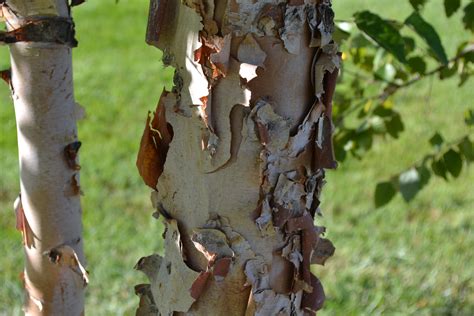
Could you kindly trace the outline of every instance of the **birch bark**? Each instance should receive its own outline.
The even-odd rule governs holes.
[[[331,39],[334,15],[329,0],[273,0],[185,1],[177,0],[159,1],[151,0],[147,42],[163,50],[163,63],[175,66],[174,89],[163,92],[156,111],[147,121],[137,161],[138,169],[146,184],[152,188],[152,202],[167,226],[165,236],[165,257],[154,255],[140,259],[136,267],[149,275],[150,285],[137,286],[137,294],[141,297],[137,315],[157,314],[222,315],[314,315],[324,302],[324,291],[317,277],[311,273],[310,264],[322,264],[335,250],[330,241],[322,237],[325,229],[314,224],[315,215],[320,213],[319,198],[324,181],[324,169],[337,167],[332,150],[331,102],[340,63],[337,46]]]
[[[18,229],[22,231],[24,242],[25,260],[24,281],[26,292],[25,311],[26,315],[80,315],[84,313],[84,289],[87,282],[87,273],[82,266],[85,262],[83,250],[80,198],[79,169],[77,154],[79,146],[76,123],[77,108],[74,100],[71,50],[73,44],[73,25],[70,16],[69,3],[65,0],[7,0],[2,5],[2,10],[7,26],[7,36],[11,57],[11,86],[17,125],[20,171],[21,194],[15,203]]]

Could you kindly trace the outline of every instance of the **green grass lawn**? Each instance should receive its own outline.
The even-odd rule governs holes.
[[[420,83],[398,95],[395,105],[405,119],[406,131],[399,139],[376,143],[373,149],[362,162],[349,158],[336,172],[328,172],[328,181],[323,199],[324,217],[322,221],[337,249],[335,257],[329,260],[325,267],[314,267],[325,285],[328,298],[325,309],[320,315],[474,315],[474,233],[474,169],[467,167],[460,178],[449,183],[434,178],[410,205],[398,197],[386,207],[374,209],[372,201],[375,183],[385,179],[420,158],[429,147],[428,140],[435,130],[440,130],[448,139],[465,132],[462,122],[463,112],[474,103],[472,80],[463,89],[457,89],[455,81],[439,82],[435,80]],[[133,293],[133,285],[146,281],[143,276],[131,268],[139,257],[161,249],[161,225],[151,217],[149,191],[139,177],[135,167],[135,159],[147,111],[154,108],[164,84],[170,84],[172,73],[162,68],[159,51],[146,45],[144,37],[149,0],[121,0],[117,6],[114,0],[90,0],[74,10],[80,45],[74,52],[75,88],[77,101],[87,109],[87,118],[80,122],[81,156],[85,242],[91,281],[87,293],[87,310],[89,315],[132,315],[138,300]],[[21,313],[22,289],[18,276],[21,271],[22,255],[20,233],[15,230],[14,217],[11,205],[19,189],[14,114],[7,86],[0,88],[0,236],[0,315],[16,315]],[[335,0],[334,5],[338,19],[348,19],[353,12],[367,8],[385,17],[404,17],[410,14],[408,1],[352,0]],[[443,42],[451,56],[459,40],[470,36],[461,29],[458,14],[446,21],[441,1],[431,1],[423,15],[440,30]],[[0,49],[0,66],[8,66],[8,52],[5,47]]]

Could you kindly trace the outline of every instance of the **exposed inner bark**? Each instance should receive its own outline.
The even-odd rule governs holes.
[[[166,111],[166,123],[172,126],[174,136],[167,149],[165,162],[156,155],[155,164],[162,170],[151,198],[155,207],[166,215],[166,255],[155,263],[159,268],[149,275],[154,299],[152,310],[157,314],[180,313],[198,315],[313,315],[323,306],[324,292],[320,282],[310,271],[310,263],[322,264],[335,250],[329,240],[319,237],[326,230],[314,224],[315,215],[320,213],[319,198],[324,181],[324,168],[336,168],[332,149],[331,101],[340,62],[336,44],[331,39],[333,16],[330,1],[243,0],[215,1],[152,0],[146,41],[164,51],[164,63],[176,67],[174,90],[162,93],[157,112]],[[171,277],[175,268],[179,275],[199,273],[193,280]],[[144,165],[138,158],[137,165],[141,171]],[[163,294],[174,299],[164,301]]]
[[[83,250],[81,215],[78,152],[80,145],[77,138],[76,111],[73,90],[71,47],[76,43],[73,37],[73,25],[70,19],[68,1],[38,0],[34,1],[8,0],[1,7],[8,29],[7,36],[11,54],[11,85],[17,124],[20,167],[21,194],[15,203],[17,227],[23,234],[25,257],[24,283],[26,290],[25,314],[30,315],[81,315],[84,311],[84,289],[88,281]]]

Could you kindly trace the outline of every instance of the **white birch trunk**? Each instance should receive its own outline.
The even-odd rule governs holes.
[[[26,293],[25,311],[26,315],[82,315],[84,311],[84,288],[87,282],[87,274],[82,266],[85,262],[83,249],[79,178],[79,170],[75,156],[77,149],[76,105],[74,99],[72,69],[72,54],[71,47],[65,44],[38,41],[30,42],[19,41],[10,44],[12,75],[11,85],[17,125],[20,168],[21,196],[16,202],[17,226],[23,232],[25,257],[24,281]],[[67,0],[7,0],[2,9],[9,31],[18,30],[31,20],[40,17],[69,17],[69,9]]]

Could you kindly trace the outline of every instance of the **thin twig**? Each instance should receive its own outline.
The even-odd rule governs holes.
[[[469,53],[474,52],[474,45],[471,45],[470,47],[448,61],[448,63],[440,66],[422,75],[417,75],[410,80],[402,84],[391,82],[387,82],[388,86],[380,93],[367,97],[361,99],[347,110],[344,112],[344,116],[339,118],[335,123],[335,127],[339,127],[344,117],[350,115],[357,110],[360,106],[364,104],[368,101],[377,99],[384,100],[391,96],[401,89],[406,88],[418,82],[422,79],[428,78],[440,72],[450,66],[448,65],[457,61],[462,58]]]

